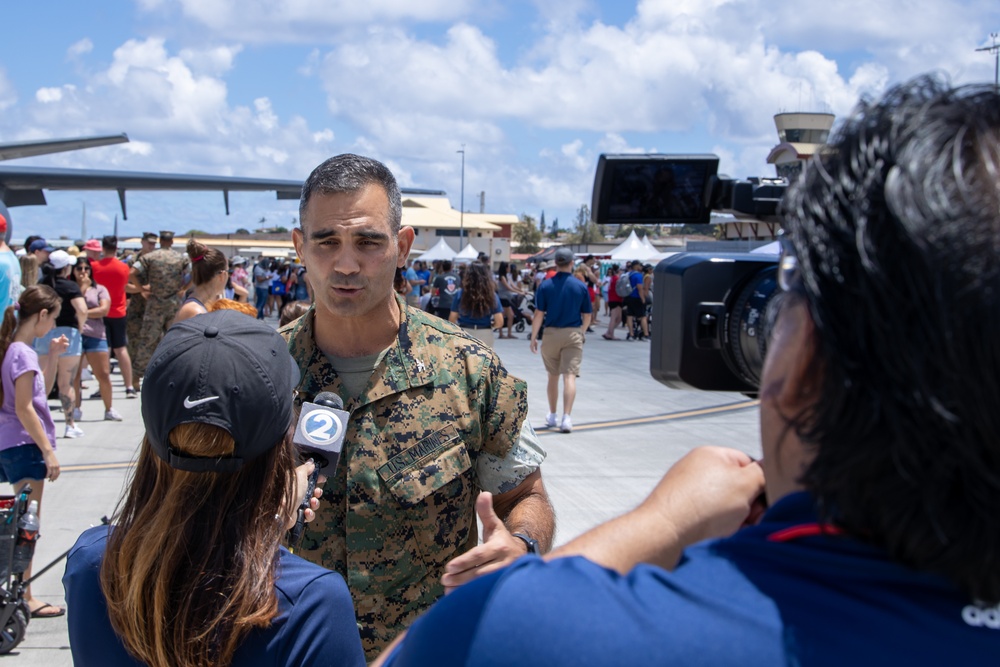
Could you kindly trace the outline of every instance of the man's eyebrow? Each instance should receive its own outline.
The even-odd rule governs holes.
[[[363,229],[357,231],[351,232],[350,236],[379,241],[385,241],[389,239],[389,235],[385,233],[374,230]],[[309,239],[320,241],[332,237],[336,237],[340,235],[335,229],[326,229],[324,230],[319,230],[309,233]]]

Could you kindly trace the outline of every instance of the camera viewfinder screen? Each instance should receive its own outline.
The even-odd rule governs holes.
[[[707,222],[709,211],[706,205],[706,187],[717,170],[718,159],[713,156],[658,156],[602,156],[598,169],[599,184],[594,185],[599,202],[593,207],[599,224],[695,224]]]

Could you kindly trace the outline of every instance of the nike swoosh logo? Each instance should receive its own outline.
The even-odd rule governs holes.
[[[183,402],[184,408],[190,409],[199,405],[215,400],[219,399],[219,396],[211,396],[205,398],[196,400],[194,401],[190,400],[190,397],[186,397]]]

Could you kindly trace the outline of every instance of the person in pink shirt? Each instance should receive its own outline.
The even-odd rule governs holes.
[[[103,317],[108,344],[117,360],[126,390],[126,398],[137,398],[137,393],[133,386],[132,364],[128,350],[128,342],[126,332],[127,311],[126,288],[129,278],[129,267],[116,257],[118,242],[117,237],[110,235],[103,237],[101,241],[93,238],[84,244],[84,249],[90,262],[93,282],[103,286],[107,289],[111,301],[108,313]]]
[[[60,467],[55,452],[56,435],[55,426],[48,406],[47,397],[55,382],[59,356],[69,348],[69,340],[64,334],[49,341],[44,370],[39,364],[39,358],[32,346],[33,340],[43,337],[53,329],[62,304],[62,299],[50,286],[36,285],[27,288],[15,304],[6,308],[0,328],[0,449],[0,482],[10,482],[17,492],[27,482],[31,487],[29,500],[37,500],[41,518],[42,495],[46,479],[53,482],[59,477]],[[33,619],[60,616],[66,611],[33,598],[29,588],[24,595]],[[30,565],[23,575],[30,578]]]

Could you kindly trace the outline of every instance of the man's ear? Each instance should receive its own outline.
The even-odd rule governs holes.
[[[413,228],[409,226],[403,226],[399,231],[397,235],[398,252],[397,267],[400,268],[404,267],[409,256],[410,250],[414,241],[415,236]]]
[[[776,398],[786,414],[795,414],[815,401],[820,382],[816,361],[818,343],[815,325],[808,307],[803,298],[795,300],[783,306],[783,310],[778,319],[774,343],[780,345],[782,349],[780,363],[783,380]]]
[[[293,228],[291,234],[294,247],[297,255],[304,266],[305,263],[302,250],[303,250],[304,238],[302,230],[299,228]]]

